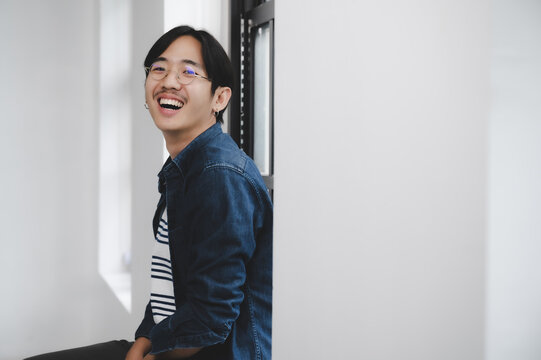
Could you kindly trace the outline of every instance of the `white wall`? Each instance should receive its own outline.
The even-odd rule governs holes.
[[[18,359],[32,354],[119,338],[131,338],[144,310],[143,298],[148,292],[146,277],[140,274],[134,287],[134,313],[128,314],[98,273],[98,126],[99,2],[90,0],[73,1],[67,0],[14,0],[0,2],[0,68],[4,69],[0,89],[0,163],[3,169],[0,184],[0,223],[2,247],[0,253],[2,296],[0,311],[0,359]],[[133,47],[133,61],[138,66],[134,71],[133,96],[139,99],[140,106],[133,110],[134,132],[132,136],[134,144],[133,187],[133,215],[142,221],[134,221],[134,266],[148,267],[148,258],[143,258],[144,246],[152,236],[151,219],[155,205],[156,176],[161,160],[161,138],[144,108],[142,63],[147,50],[162,31],[163,10],[157,2],[133,1],[135,43]]]
[[[489,107],[489,32],[490,10],[488,1],[445,0],[439,1],[388,1],[277,1],[275,5],[276,28],[275,129],[275,242],[273,356],[277,359],[323,359],[478,360],[483,358],[485,285],[487,133]]]
[[[541,358],[541,287],[541,264],[539,258],[541,251],[541,86],[541,2],[534,0],[493,0],[492,80],[493,94],[490,134],[489,243],[487,329],[487,360],[532,360]]]

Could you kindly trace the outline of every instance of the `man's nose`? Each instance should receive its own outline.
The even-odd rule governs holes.
[[[177,71],[171,70],[167,73],[167,74],[163,80],[163,85],[168,88],[172,88],[179,89],[181,86],[179,79],[179,75]]]

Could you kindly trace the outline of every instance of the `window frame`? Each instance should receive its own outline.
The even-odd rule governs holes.
[[[269,174],[261,174],[272,195],[274,188],[274,31],[275,27],[274,16],[274,0],[267,1],[257,0],[231,0],[231,61],[236,72],[237,84],[230,103],[230,114],[229,133],[237,143],[250,157],[254,158],[254,129],[255,125],[254,106],[254,65],[255,55],[254,50],[256,33],[258,28],[268,23],[270,30],[269,62],[270,66],[269,83],[269,163]]]

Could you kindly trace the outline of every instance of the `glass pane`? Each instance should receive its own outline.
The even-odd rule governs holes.
[[[270,70],[270,53],[271,49],[270,38],[270,24],[266,23],[257,29],[254,40],[254,161],[263,175],[270,175],[270,161],[271,157],[270,140],[271,133],[270,124],[270,116],[271,96],[270,91],[271,87]]]

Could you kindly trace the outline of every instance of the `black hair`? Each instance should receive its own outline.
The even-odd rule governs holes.
[[[201,46],[202,56],[207,75],[211,83],[211,92],[213,95],[218,87],[229,87],[233,92],[235,79],[234,74],[233,67],[227,54],[223,48],[213,36],[204,30],[196,30],[189,26],[184,25],[173,28],[161,36],[154,44],[149,51],[144,61],[144,67],[147,68],[177,39],[182,36],[191,36],[200,42]],[[223,114],[227,106],[223,109],[216,116],[217,121],[223,123]],[[147,78],[149,70],[145,70]]]

